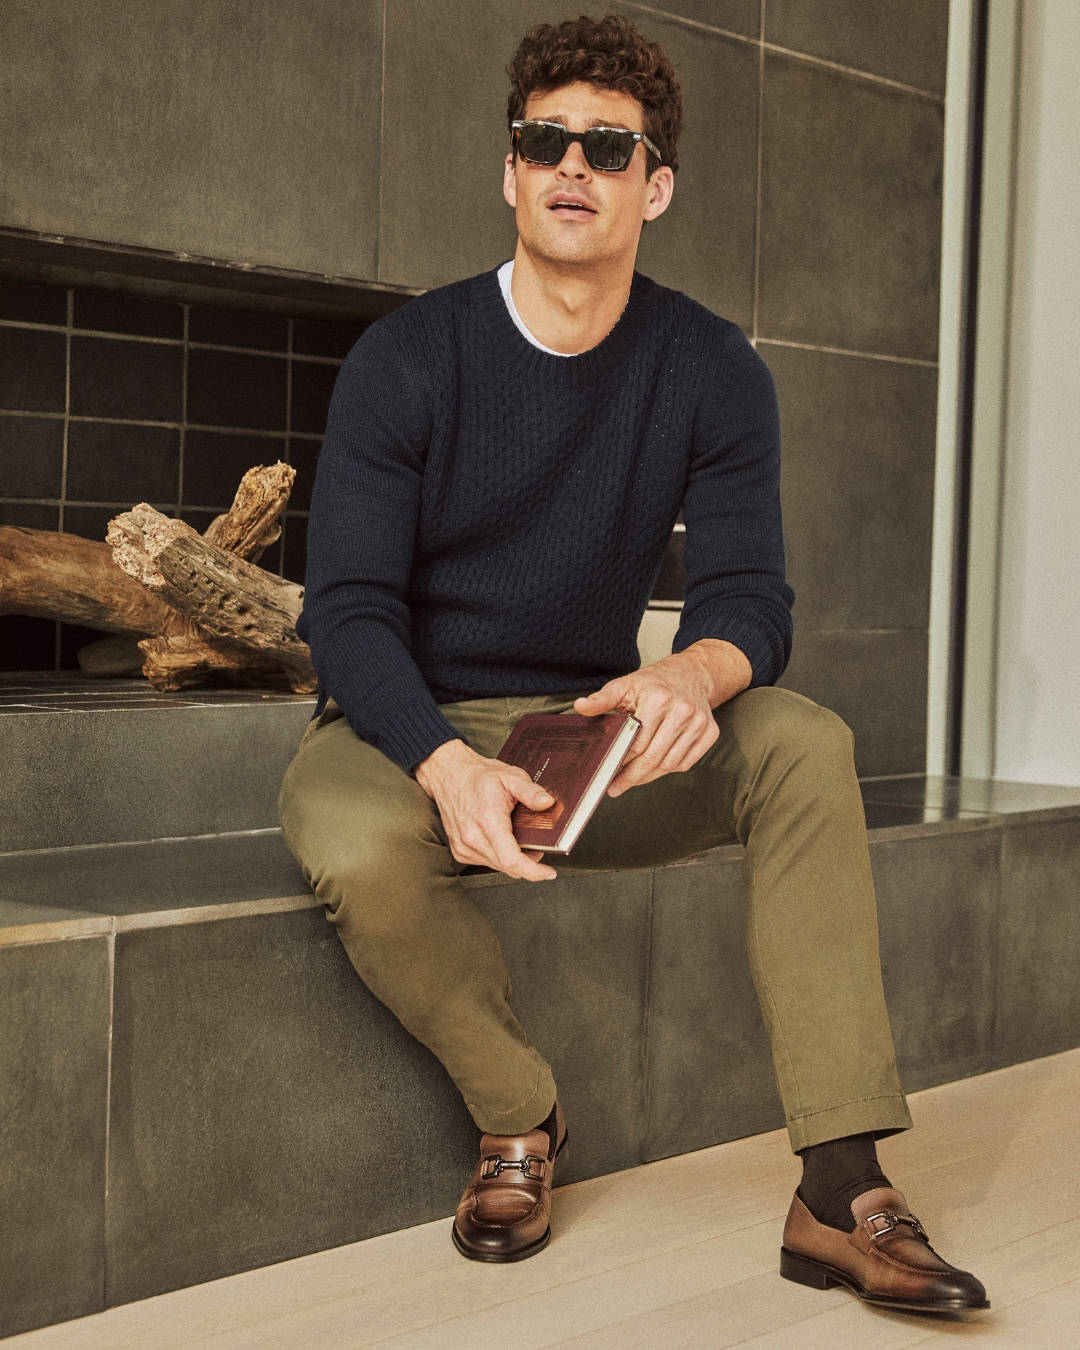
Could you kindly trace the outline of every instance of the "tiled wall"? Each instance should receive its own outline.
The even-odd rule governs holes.
[[[784,504],[790,575],[797,594],[795,649],[785,683],[838,710],[856,730],[858,768],[865,774],[916,772],[924,765],[945,72],[948,0],[628,0],[610,5],[663,43],[680,73],[687,111],[673,206],[644,235],[638,265],[657,280],[685,291],[745,328],[776,377],[784,428]],[[251,75],[250,38],[207,10],[209,44],[180,11],[124,33],[125,49],[174,90],[168,119],[132,84],[114,84],[115,108],[90,149],[76,133],[84,111],[101,104],[96,86],[77,70],[70,98],[25,125],[23,224],[76,219],[87,237],[116,239],[115,202],[123,202],[125,243],[187,247],[196,235],[214,255],[320,270],[419,289],[488,269],[513,252],[513,219],[500,194],[506,62],[529,24],[566,17],[563,0],[411,0],[334,0],[322,25],[309,25],[297,7],[273,2],[257,8],[264,81]],[[33,13],[98,54],[93,69],[112,69],[116,34],[96,19],[104,0],[73,8],[47,2]],[[30,24],[15,60],[14,102],[57,76],[58,45],[41,42]],[[36,136],[76,153],[90,196],[59,195],[40,165]],[[657,594],[675,601],[681,584],[676,536]],[[213,359],[193,330],[188,349],[190,388]],[[272,358],[246,337],[244,360],[296,370],[313,362]],[[429,127],[449,109],[458,129],[432,152]],[[190,151],[208,125],[223,129],[194,167]],[[314,444],[272,422],[294,458]],[[154,198],[163,164],[178,186],[169,202]],[[247,89],[274,88],[273,116]],[[255,397],[261,416],[280,417],[266,403],[270,386]],[[236,87],[220,80],[220,63],[237,67]],[[270,422],[243,422],[245,434],[270,432]],[[181,508],[209,505],[190,495],[186,475]],[[209,391],[198,418],[218,418]],[[281,64],[279,52],[316,54]]]
[[[337,366],[364,325],[141,298],[88,288],[47,286],[0,278],[0,523],[68,532],[103,541],[109,519],[143,500],[201,530],[230,504],[241,475],[253,465],[284,460],[297,469],[281,539],[260,559],[262,567],[302,582],[307,518],[315,463]],[[101,634],[85,628],[21,616],[0,616],[0,670],[40,670],[73,667],[79,645]]]

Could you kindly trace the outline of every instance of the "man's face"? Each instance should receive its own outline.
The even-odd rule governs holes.
[[[574,264],[621,262],[635,259],[642,222],[659,216],[670,199],[673,176],[671,170],[663,166],[647,181],[645,146],[638,143],[629,167],[623,172],[595,171],[588,165],[580,142],[572,142],[559,165],[545,167],[506,155],[503,194],[515,211],[518,235],[526,251],[548,262]],[[579,81],[528,98],[523,117],[561,122],[574,132],[598,125],[644,130],[643,110],[634,97]],[[565,198],[576,202],[578,207],[557,204]]]

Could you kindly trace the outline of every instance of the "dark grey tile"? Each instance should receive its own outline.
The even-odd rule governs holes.
[[[78,328],[124,334],[176,339],[183,338],[183,309],[179,303],[126,295],[116,292],[76,287],[74,293],[73,327]]]
[[[103,1302],[106,1090],[109,1030],[109,964],[107,939],[96,937],[0,948],[0,1098],[4,1103],[4,1127],[0,1135],[0,1210],[4,1215],[4,1239],[0,1246],[0,1285],[3,1289],[3,1332],[7,1335],[101,1310]]]
[[[363,986],[321,911],[310,911],[121,933],[117,937],[115,1014],[113,1036],[106,1302],[113,1305],[450,1214],[475,1159],[478,1136],[460,1096],[439,1064]]]
[[[943,117],[940,104],[804,62],[767,53],[764,72],[763,179],[758,333],[765,338],[780,338],[861,351],[929,359],[936,357],[939,272]]]
[[[288,503],[289,509],[305,511],[309,510],[317,462],[320,449],[320,441],[291,438],[289,444],[288,462],[296,469],[296,475]]]
[[[998,814],[1024,818],[1049,812],[1071,817],[1080,809],[1080,787],[916,775],[895,778],[871,779],[863,783],[864,800],[880,803],[905,803],[928,809],[940,809],[950,817],[962,813]]]
[[[909,364],[764,344],[759,347],[776,380],[783,428],[782,494],[789,577],[797,595],[799,623],[812,628],[925,628],[928,622],[936,418],[936,369]]]
[[[289,510],[310,510],[312,503],[312,487],[315,487],[315,467],[319,462],[320,440],[299,440],[294,436],[289,438],[289,462],[296,471],[296,478],[293,482],[293,489],[289,496]]]
[[[260,465],[271,465],[286,457],[285,437],[248,435],[192,429],[186,433],[184,449],[183,498],[193,506],[226,508],[232,503],[242,477],[250,468]]]
[[[285,430],[286,392],[286,362],[280,358],[193,348],[189,353],[187,418],[190,423],[217,426],[274,430]]]
[[[299,318],[293,321],[293,334],[292,351],[298,354],[334,357],[343,359],[368,325],[361,321],[340,321]]]
[[[329,363],[294,360],[291,364],[292,377],[291,404],[291,430],[320,434],[325,430],[327,411],[339,367]]]
[[[572,1138],[569,1158],[560,1173],[560,1184],[634,1165],[645,1159],[645,1087],[642,1048],[645,1032],[651,874],[646,869],[575,874],[568,869],[546,888],[542,904],[534,903],[527,883],[475,888],[470,895],[489,917],[500,938],[513,984],[513,1005],[530,1041],[550,1061]]]
[[[302,585],[305,577],[308,521],[306,516],[289,515],[285,521],[285,527],[282,539],[282,575],[287,579]]]
[[[909,0],[901,6],[865,4],[865,0],[770,0],[766,8],[766,40],[787,48],[824,58],[844,66],[857,68],[943,95],[945,86],[948,22],[948,0]]]
[[[209,834],[277,827],[277,790],[314,704],[309,698],[261,702],[155,706],[126,711],[38,711],[3,720],[2,756],[9,771],[0,782],[0,851]]]
[[[501,185],[508,138],[505,109],[508,86],[505,69],[524,33],[535,23],[561,21],[566,10],[550,0],[534,3],[516,0],[494,6],[483,0],[463,0],[454,6],[387,5],[379,232],[379,280],[416,287],[434,286],[490,268],[513,256],[516,235],[512,212],[503,199]],[[431,117],[441,117],[450,106],[463,131],[432,152],[427,127]]]
[[[145,28],[109,5],[76,5],[61,24],[44,8],[31,6],[5,34],[6,67],[15,74],[0,93],[0,117],[14,196],[4,219],[16,212],[40,231],[136,244],[236,264],[367,279],[373,276],[378,187],[382,0],[320,0],[317,23],[303,7],[255,5],[239,24],[234,9],[212,5],[200,12],[196,40],[188,6],[164,7]],[[153,96],[148,99],[145,72],[153,71]]]
[[[752,326],[758,119],[759,60],[756,47],[650,16],[647,31],[665,47],[677,70],[684,93],[684,123],[674,195],[666,213],[643,229],[637,267],[659,282],[682,291],[747,329]]]
[[[660,569],[652,591],[651,600],[680,601],[684,599],[687,576],[684,559],[685,543],[685,531],[677,531],[672,534],[661,561]]]
[[[138,501],[176,503],[179,490],[179,430],[175,428],[73,420],[69,425],[67,494],[68,500],[103,501]]]
[[[64,334],[40,330],[0,326],[0,407],[5,410],[63,412],[65,405],[65,378],[66,338]]]
[[[770,1050],[749,971],[746,949],[746,895],[739,858],[661,868],[655,872],[647,1055],[649,1067],[649,1160],[783,1126],[784,1118],[773,1075]]]
[[[1054,1053],[1080,1045],[1080,986],[1075,975],[1080,965],[1080,819],[1010,824],[1005,828],[1002,858],[1002,918],[1000,968],[995,1000],[995,1063],[1006,1064]]]
[[[62,419],[0,416],[0,495],[20,497],[58,497],[60,492],[64,429]]]
[[[192,305],[189,316],[189,341],[284,352],[288,345],[288,318],[280,314],[239,310],[214,306]]]
[[[56,665],[56,623],[48,619],[17,615],[0,615],[0,671],[52,671]]]
[[[0,278],[0,318],[25,322],[59,325],[66,325],[67,305],[67,289],[63,287],[43,285],[7,278]]]
[[[917,772],[925,768],[927,639],[925,631],[911,630],[888,631],[838,630],[826,632],[802,631],[796,603],[796,630],[791,662],[780,683],[832,709],[845,719],[855,734],[856,769],[860,776]]]
[[[47,505],[25,502],[0,502],[0,525],[6,525],[41,530],[54,530],[58,528],[59,520],[59,505]]]
[[[159,343],[144,343],[137,340],[74,336],[72,340],[70,410],[73,415],[121,419],[176,422],[180,420],[183,358],[182,346]]]
[[[0,856],[0,895],[16,897],[24,904],[38,906],[46,915],[52,907],[61,914],[73,908],[88,914],[137,916],[230,903],[252,902],[311,894],[300,869],[283,843],[278,830],[267,832],[70,848]]]
[[[629,3],[620,8],[632,18],[636,27],[649,38],[657,38],[653,31],[655,11],[659,10],[742,35],[757,39],[760,29],[760,0],[664,0],[658,5],[642,6],[640,14],[634,16],[633,11],[639,7]]]
[[[135,503],[131,501],[126,503],[121,502],[113,506],[96,506],[66,505],[64,513],[64,532],[105,543],[109,522],[118,515],[132,507]]]
[[[885,842],[871,840],[870,851],[878,902],[882,971],[902,1084],[908,1093],[992,1068],[992,1030],[998,946],[1000,828],[988,827]]]

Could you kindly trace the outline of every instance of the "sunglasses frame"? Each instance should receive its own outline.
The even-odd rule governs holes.
[[[511,143],[514,150],[528,163],[548,167],[555,167],[561,162],[573,142],[581,143],[583,153],[590,168],[595,172],[611,173],[624,172],[628,169],[633,159],[633,150],[622,168],[600,168],[593,164],[589,158],[585,146],[585,137],[591,132],[607,131],[620,133],[633,141],[635,150],[638,143],[642,143],[662,165],[663,157],[656,145],[642,132],[634,131],[628,128],[603,125],[588,128],[585,132],[572,132],[563,123],[534,118],[530,119],[516,119],[511,122]],[[521,132],[527,126],[540,126],[556,128],[566,138],[564,148],[558,159],[549,164],[528,158],[520,148]]]

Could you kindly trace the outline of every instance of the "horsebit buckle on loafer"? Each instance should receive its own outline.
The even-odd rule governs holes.
[[[484,1157],[481,1172],[481,1179],[484,1180],[499,1176],[505,1170],[519,1170],[524,1178],[543,1179],[546,1167],[546,1160],[530,1154],[521,1160],[505,1160],[499,1155]],[[539,1170],[533,1170],[534,1164]]]
[[[882,1211],[867,1216],[863,1221],[871,1237],[875,1241],[893,1230],[901,1223],[909,1225],[915,1233],[929,1244],[929,1238],[918,1219],[912,1215],[901,1215],[888,1211]],[[882,1227],[875,1226],[879,1220]]]

